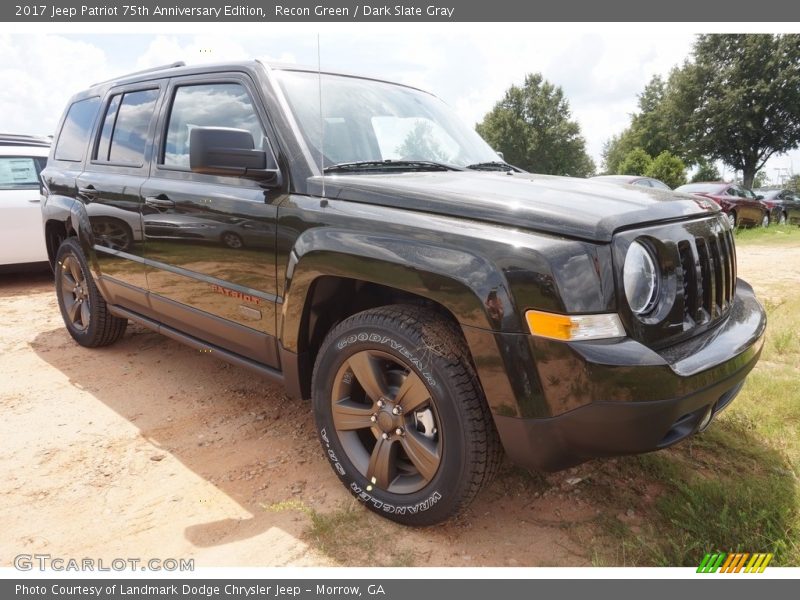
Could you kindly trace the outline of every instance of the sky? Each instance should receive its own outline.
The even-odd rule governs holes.
[[[0,33],[0,132],[52,134],[69,96],[93,83],[139,69],[183,60],[189,64],[256,58],[316,66],[319,34],[321,67],[398,81],[431,91],[451,105],[470,126],[481,120],[511,84],[521,84],[527,73],[541,72],[545,78],[562,87],[587,142],[588,151],[600,169],[603,143],[628,125],[630,114],[636,110],[637,96],[654,74],[665,75],[688,57],[695,36],[658,25],[590,28],[532,27],[527,24],[450,24],[443,26],[412,25],[341,27],[331,26],[269,24],[246,28],[232,36],[231,28],[205,28],[205,33],[92,34],[82,33]],[[769,160],[766,174],[773,180],[780,174],[800,171],[799,150]]]

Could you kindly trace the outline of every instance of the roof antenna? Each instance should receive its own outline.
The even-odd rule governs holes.
[[[325,181],[324,148],[324,123],[322,99],[321,57],[320,40],[320,35],[318,31],[317,35],[318,73],[319,116],[320,114],[320,165],[322,180],[322,193],[321,206],[323,207],[327,206],[327,201],[325,191]]]

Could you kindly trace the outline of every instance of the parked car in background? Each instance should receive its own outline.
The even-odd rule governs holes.
[[[50,148],[50,139],[26,135],[0,134],[0,270],[5,271],[25,270],[39,266],[46,266],[48,258],[43,231],[41,225],[41,185],[39,177],[46,164]]]
[[[687,184],[679,187],[674,191],[693,194],[714,200],[722,209],[727,216],[732,227],[745,226],[769,226],[769,216],[766,206],[756,199],[753,192],[733,183],[727,182],[699,182]]]
[[[650,188],[658,189],[667,191],[671,191],[671,188],[663,182],[657,179],[642,176],[624,175],[601,175],[599,176],[591,177],[592,180],[603,181],[611,183],[634,185]]]
[[[761,197],[761,201],[769,210],[771,222],[782,225],[788,223],[800,225],[800,196],[790,190],[780,189],[760,189],[754,192]]]

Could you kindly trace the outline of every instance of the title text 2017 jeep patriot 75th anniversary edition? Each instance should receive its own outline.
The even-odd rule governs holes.
[[[343,483],[369,508],[399,522],[421,525],[441,521],[464,507],[493,475],[503,452],[527,468],[560,469],[597,456],[652,451],[675,443],[702,429],[734,398],[761,351],[766,318],[750,286],[737,278],[734,242],[729,223],[711,201],[670,192],[525,173],[508,165],[436,97],[409,87],[366,78],[254,62],[192,68],[179,63],[101,83],[75,96],[65,111],[45,172],[44,226],[60,309],[70,335],[89,348],[114,343],[130,320],[281,382],[290,394],[311,400],[324,452]]]

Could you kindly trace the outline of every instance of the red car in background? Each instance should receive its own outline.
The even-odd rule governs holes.
[[[765,205],[760,202],[751,191],[736,184],[724,182],[700,182],[680,186],[674,191],[693,194],[714,200],[728,217],[732,227],[747,226],[768,226],[770,222],[769,212]]]

